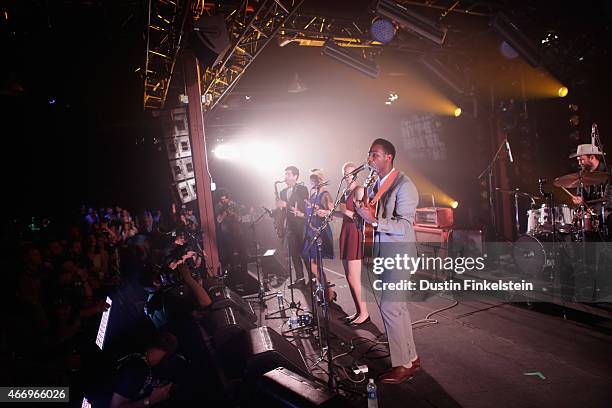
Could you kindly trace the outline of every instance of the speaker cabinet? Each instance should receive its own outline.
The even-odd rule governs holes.
[[[244,318],[253,323],[257,323],[257,316],[254,311],[252,305],[235,292],[226,286],[218,285],[209,288],[208,292],[212,302],[212,309],[217,310],[231,307],[235,310],[239,311]]]
[[[246,358],[247,363],[246,369],[249,376],[260,376],[269,371],[275,368],[284,367],[294,372],[309,376],[309,372],[300,350],[281,335],[269,327],[264,326],[259,328],[254,329],[249,332],[249,345]]]
[[[449,232],[449,229],[414,226],[418,252],[421,254],[425,254],[429,256],[447,257],[447,248]]]
[[[238,310],[231,306],[220,309],[212,310],[210,314],[203,318],[203,325],[207,332],[212,338],[215,348],[221,353],[227,352],[231,353],[235,350],[240,350],[244,348],[248,341],[247,332],[256,326]]]
[[[309,379],[286,368],[281,367],[267,372],[258,382],[258,387],[263,397],[263,402],[260,406],[273,407],[331,408],[348,408],[353,406],[343,396],[331,393],[327,387]]]

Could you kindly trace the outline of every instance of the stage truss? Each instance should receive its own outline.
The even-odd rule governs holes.
[[[215,66],[205,68],[202,74],[202,101],[205,112],[211,111],[231,92],[250,65],[272,39],[276,38],[281,46],[294,42],[302,46],[322,46],[326,40],[331,39],[340,46],[359,48],[365,58],[371,58],[382,51],[382,45],[370,39],[369,28],[374,13],[366,13],[367,18],[359,20],[345,19],[310,13],[298,11],[304,0],[247,0],[232,2],[205,2],[201,0],[149,0],[147,35],[147,45],[144,74],[144,108],[157,110],[164,107],[177,56],[181,48],[188,20],[206,14],[221,14],[225,16],[231,46]],[[492,5],[455,0],[431,1],[417,1],[397,0],[400,4],[438,10],[440,20],[454,13],[466,15],[483,16],[491,15]],[[396,41],[386,46],[394,49],[422,52],[421,48]]]

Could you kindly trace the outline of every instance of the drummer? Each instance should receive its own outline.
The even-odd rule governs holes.
[[[606,170],[603,160],[600,160],[603,155],[599,148],[591,144],[579,144],[576,152],[568,157],[571,158],[577,158],[578,164],[583,172],[591,173],[596,172],[605,172]],[[607,183],[602,183],[604,184],[583,187],[584,193],[580,192],[580,186],[577,190],[577,195],[573,196],[572,200],[575,205],[583,205],[583,197],[588,201],[602,198]]]
[[[587,173],[592,173],[599,172],[603,173],[607,171],[603,158],[603,154],[598,146],[590,144],[581,144],[577,146],[576,152],[568,157],[572,158],[576,158],[580,167],[582,172]],[[589,201],[607,198],[612,199],[612,197],[606,197],[610,194],[609,179],[604,182],[599,184],[582,187],[583,191],[578,187],[575,196],[572,196],[572,200],[575,205],[583,205],[583,197],[589,205]],[[612,207],[612,203],[610,199],[606,204],[606,224],[609,238],[611,236],[612,226],[612,215],[608,209]],[[601,203],[594,203],[589,206],[596,210],[600,215]]]

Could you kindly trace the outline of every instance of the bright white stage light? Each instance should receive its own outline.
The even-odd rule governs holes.
[[[230,160],[236,163],[240,163],[255,169],[259,172],[278,171],[278,168],[284,165],[282,150],[278,143],[245,140],[243,141],[236,141],[230,144],[219,144],[213,151],[216,157],[223,160]]]
[[[215,148],[213,152],[217,158],[222,159],[233,159],[239,157],[240,151],[239,146],[231,144],[221,144]]]

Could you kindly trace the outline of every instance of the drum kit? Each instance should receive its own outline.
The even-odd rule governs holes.
[[[520,236],[514,244],[513,252],[515,263],[522,272],[534,277],[543,272],[546,267],[555,267],[555,260],[559,254],[556,243],[595,241],[603,241],[609,237],[605,222],[607,214],[606,208],[612,207],[612,188],[607,188],[599,194],[599,198],[592,200],[582,200],[583,204],[574,209],[566,204],[555,204],[552,193],[545,193],[542,189],[547,180],[539,178],[539,185],[540,195],[532,195],[518,190],[498,190],[503,193],[513,193],[515,198],[515,212],[517,232],[520,231],[518,209],[518,196],[528,196],[532,201],[531,207],[527,212],[527,224],[526,233]],[[609,180],[609,174],[605,172],[579,172],[565,175],[557,178],[553,181],[553,185],[562,189],[569,195],[574,196],[568,189],[578,188],[582,191],[587,187],[605,185]],[[537,200],[545,201],[540,206],[536,205]],[[544,279],[553,279],[552,269],[551,274]]]

